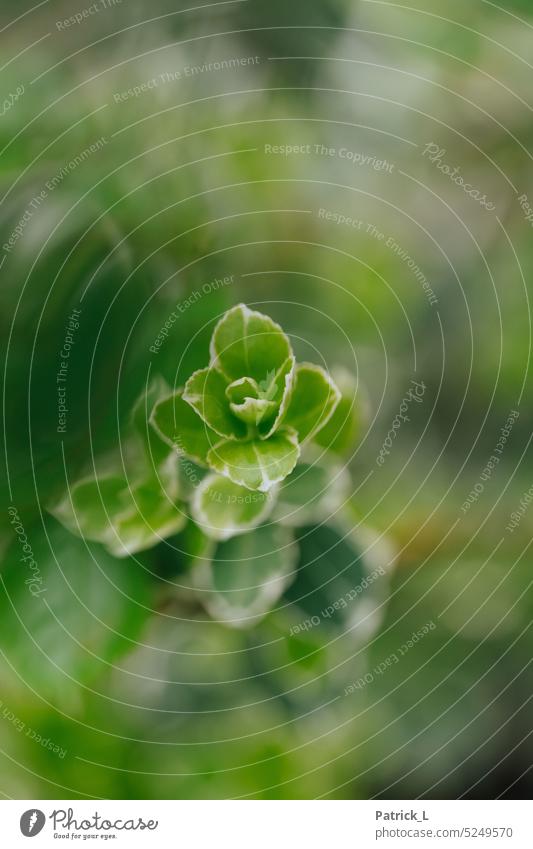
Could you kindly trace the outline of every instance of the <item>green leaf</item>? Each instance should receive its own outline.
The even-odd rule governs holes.
[[[192,498],[197,487],[209,472],[208,466],[199,465],[185,455],[180,458],[179,465],[180,492],[183,500],[188,502]]]
[[[311,618],[315,626],[325,629],[339,628],[361,639],[366,638],[377,628],[384,612],[384,604],[388,591],[388,574],[394,562],[394,553],[390,545],[377,534],[366,527],[353,528],[353,522],[347,517],[341,520],[319,525],[310,525],[299,529],[296,537],[300,552],[297,578],[288,593],[289,597],[302,612],[302,621]]]
[[[150,424],[162,440],[168,445],[172,446],[179,455],[186,455],[201,465],[207,465],[207,455],[209,451],[219,440],[219,435],[209,428],[189,404],[184,401],[182,396],[183,390],[181,389],[173,394],[157,402],[150,417]]]
[[[155,545],[168,536],[178,532],[184,525],[185,519],[182,509],[169,499],[169,495],[162,490],[157,478],[150,479],[140,484],[134,484],[129,488],[125,480],[118,477],[97,479],[92,478],[83,480],[73,485],[60,504],[49,510],[68,530],[84,539],[100,542],[115,556],[124,557]]]
[[[248,377],[244,377],[229,384],[226,389],[226,395],[230,403],[230,408],[237,417],[246,423],[255,426],[266,416],[276,415],[277,405],[269,398],[264,396],[256,381]]]
[[[267,492],[291,473],[295,466],[300,453],[298,442],[295,432],[287,429],[274,433],[269,439],[240,442],[225,440],[217,444],[208,454],[208,462],[213,469],[231,480],[252,490]]]
[[[196,577],[200,588],[204,590],[201,597],[206,607],[212,616],[238,628],[251,627],[274,606],[294,577],[294,566],[298,552],[289,529],[274,525],[264,525],[247,535],[236,537],[217,546],[211,564],[198,570]]]
[[[228,380],[213,366],[196,371],[188,380],[183,391],[183,399],[196,411],[206,424],[220,436],[230,438],[242,438],[246,433],[247,429],[244,423],[236,418],[232,413],[226,394]]]
[[[182,507],[170,500],[168,494],[155,485],[154,481],[133,488],[122,495],[125,506],[123,511],[114,517],[104,540],[109,551],[118,557],[125,557],[139,551],[145,550],[156,545],[164,539],[177,533],[183,528],[186,522],[186,515]]]
[[[282,424],[291,426],[297,431],[300,442],[310,438],[325,425],[333,414],[341,396],[337,387],[327,372],[319,366],[305,363],[297,365],[296,369],[295,382],[291,400]]]
[[[72,485],[60,503],[51,508],[49,512],[74,534],[90,540],[99,541],[106,539],[110,526],[110,517],[123,511],[124,507],[122,496],[126,487],[125,479],[117,476],[101,477],[98,481],[93,477],[84,479]]]
[[[133,648],[151,611],[152,600],[148,573],[133,560],[116,560],[100,546],[83,541],[71,534],[48,516],[44,525],[27,528],[27,533],[34,560],[22,561],[19,543],[16,539],[6,555],[0,586],[2,598],[2,615],[0,619],[0,650],[24,682],[26,698],[30,687],[44,698],[51,698],[64,708],[67,703],[72,707],[78,691],[110,673],[110,666],[121,654]]]
[[[272,491],[268,493],[256,492],[239,485],[229,479],[216,474],[211,474],[205,478],[196,490],[191,505],[192,516],[206,536],[219,540],[225,540],[254,528],[270,514],[274,504],[274,496]]]
[[[215,328],[211,342],[211,363],[218,368],[227,376],[230,382],[243,377],[251,377],[257,382],[264,381],[270,373],[278,371],[292,354],[289,341],[280,326],[267,316],[252,310],[243,304],[239,304],[224,315]]]
[[[315,435],[314,442],[341,456],[348,456],[353,450],[363,422],[368,418],[368,402],[362,387],[358,386],[350,373],[343,369],[333,371],[333,376],[337,385],[341,392],[341,398],[330,419]]]
[[[169,445],[158,436],[150,425],[150,417],[156,403],[162,398],[168,396],[170,389],[163,377],[158,375],[153,377],[146,388],[136,401],[132,409],[131,420],[134,431],[140,439],[146,452],[147,458],[153,465],[157,466],[164,462],[169,455]]]
[[[98,465],[91,475],[74,483],[60,502],[49,511],[73,533],[85,539],[101,542],[117,557],[123,557],[156,545],[163,539],[178,532],[186,521],[178,501],[181,495],[180,476],[180,464],[175,452],[170,450],[168,436],[148,427],[147,414],[152,401],[167,387],[161,380],[155,379],[133,408],[130,429],[118,450],[97,460]],[[177,395],[165,400],[161,407],[156,404],[155,414],[169,430],[170,412],[176,414],[176,404],[182,403],[188,416],[194,416],[202,429],[203,423],[190,408]],[[149,433],[153,434],[153,452]]]
[[[237,405],[242,403],[248,398],[260,398],[261,392],[256,381],[249,377],[241,377],[228,385],[226,389],[226,396],[230,403],[237,404]]]
[[[265,417],[261,423],[259,429],[262,438],[267,438],[275,432],[282,421],[285,415],[290,403],[293,391],[296,369],[295,360],[292,355],[285,361],[277,372],[273,373],[267,387],[266,391],[269,397],[271,397],[276,405],[276,412],[273,418]]]
[[[206,535],[193,518],[189,518],[184,528],[176,538],[174,542],[174,548],[178,551],[180,560],[185,568],[189,568],[200,563],[209,564],[216,544],[214,540]]]
[[[275,431],[287,408],[291,397],[295,364],[294,357],[290,356],[277,371],[269,372],[265,378],[259,384],[252,378],[244,377],[232,382],[227,388],[226,392],[232,412],[240,419],[257,428],[261,438],[267,438]]]
[[[230,407],[235,416],[244,422],[257,427],[263,419],[272,417],[277,411],[277,406],[274,402],[264,399],[252,398],[248,397],[240,404],[231,403]]]
[[[162,376],[156,375],[149,383],[146,388],[137,399],[132,409],[131,417],[132,423],[137,433],[146,441],[150,439],[149,417],[156,403],[162,398],[167,396],[170,390],[168,385]]]
[[[315,456],[314,462],[299,463],[293,473],[281,485],[273,519],[287,525],[295,527],[331,518],[347,499],[350,493],[351,485],[350,476],[346,469],[327,456]]]

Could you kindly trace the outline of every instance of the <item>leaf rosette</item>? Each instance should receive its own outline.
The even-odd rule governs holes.
[[[164,561],[191,572],[190,587],[212,618],[236,628],[251,627],[288,598],[305,615],[318,619],[311,602],[336,610],[339,589],[338,562],[346,561],[340,573],[364,586],[363,570],[371,561],[350,506],[352,483],[347,463],[365,417],[364,395],[349,372],[335,371],[335,381],[321,365],[297,363],[288,337],[273,319],[240,304],[226,312],[213,329],[208,366],[193,373],[183,386],[172,392],[162,377],[154,377],[138,400],[116,446],[109,455],[98,458],[90,473],[72,484],[60,503],[51,507],[52,514],[76,536],[101,543],[114,557],[127,557],[158,545],[172,537]],[[357,617],[369,608],[357,603]],[[351,629],[357,624],[351,613],[347,623]],[[338,529],[343,515],[348,527]],[[324,582],[326,569],[331,569],[331,578]]]
[[[150,421],[162,439],[192,460],[245,489],[267,493],[274,488],[294,470],[305,442],[313,437],[331,418],[340,399],[340,392],[326,371],[317,365],[296,363],[289,339],[280,326],[269,317],[240,304],[225,314],[216,326],[211,340],[209,366],[193,373],[183,388],[156,404]]]

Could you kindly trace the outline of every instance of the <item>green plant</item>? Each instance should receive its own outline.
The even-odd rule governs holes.
[[[168,444],[177,447],[194,460],[227,478],[237,486],[266,493],[292,473],[300,456],[301,448],[330,418],[340,399],[340,392],[325,370],[318,366],[306,364],[296,365],[289,341],[282,329],[269,318],[241,304],[226,313],[215,328],[210,345],[211,361],[208,367],[195,372],[178,392],[156,405],[151,421],[161,438]]]
[[[161,378],[154,379],[135,405],[126,439],[114,456],[101,459],[98,468],[74,484],[52,512],[71,532],[102,544],[117,557],[129,556],[173,536],[172,557],[191,570],[192,582],[207,610],[216,618],[239,626],[250,625],[267,612],[296,578],[302,544],[296,542],[296,533],[304,541],[311,532],[317,537],[326,522],[338,545],[352,546],[354,561],[363,561],[346,508],[351,491],[350,475],[342,458],[352,451],[361,412],[353,379],[342,371],[338,383],[319,365],[296,363],[288,337],[272,319],[241,304],[229,310],[216,325],[211,341],[209,366],[193,373],[182,388],[172,392]]]

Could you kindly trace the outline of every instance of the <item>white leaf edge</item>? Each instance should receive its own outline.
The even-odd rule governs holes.
[[[202,497],[205,491],[211,487],[217,478],[229,479],[234,484],[236,482],[213,471],[203,479],[194,492],[190,507],[192,517],[202,532],[208,537],[219,542],[225,541],[254,529],[264,521],[271,513],[275,505],[276,487],[269,492],[272,497],[266,498],[264,509],[250,522],[220,529],[211,525],[209,518],[202,507]],[[248,493],[255,491],[244,487]]]

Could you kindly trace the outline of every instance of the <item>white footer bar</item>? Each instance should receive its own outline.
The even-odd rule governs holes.
[[[518,801],[438,801],[416,802],[394,801],[99,801],[10,801],[0,801],[0,845],[5,847],[30,846],[35,848],[76,844],[87,846],[145,847],[217,849],[326,849],[332,846],[365,849],[370,846],[423,848],[428,847],[506,847],[510,849],[532,849],[533,841],[529,802]]]

